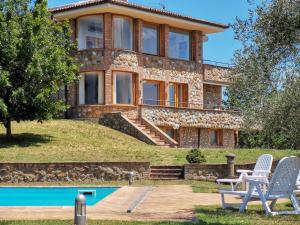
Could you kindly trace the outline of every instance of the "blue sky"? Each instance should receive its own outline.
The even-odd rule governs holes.
[[[246,18],[248,14],[248,5],[247,0],[128,0],[132,2],[139,4],[158,8],[160,7],[159,3],[163,3],[168,11],[172,11],[180,13],[186,15],[199,18],[213,21],[227,24],[231,24],[235,22],[236,17],[242,18]],[[209,40],[205,43],[204,48],[204,59],[228,63],[230,63],[233,56],[235,50],[241,47],[239,42],[234,39],[234,34],[231,28],[222,33],[209,35]],[[49,0],[49,7],[57,6],[74,2],[78,2],[78,0]]]

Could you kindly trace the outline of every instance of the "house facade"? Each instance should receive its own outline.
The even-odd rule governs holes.
[[[130,3],[124,0],[90,0],[50,9],[56,21],[69,20],[73,31],[72,40],[77,40],[78,46],[76,57],[80,65],[80,80],[67,88],[67,101],[71,108],[68,117],[86,119],[99,119],[100,123],[122,131],[138,138],[148,143],[167,146],[190,147],[217,147],[234,148],[237,142],[238,132],[243,119],[238,111],[222,109],[222,89],[230,83],[229,68],[205,63],[203,55],[203,43],[209,35],[224,31],[228,26],[221,24],[193,18],[162,10],[154,9]]]

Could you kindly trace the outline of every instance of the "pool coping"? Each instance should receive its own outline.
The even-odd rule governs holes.
[[[0,188],[47,188],[51,187],[56,188],[88,188],[92,187],[101,188],[120,188],[124,186],[107,186],[105,185],[101,186],[103,185],[87,186],[59,186],[55,185],[45,186],[39,186],[41,185],[37,186],[1,186],[1,185],[0,183]]]

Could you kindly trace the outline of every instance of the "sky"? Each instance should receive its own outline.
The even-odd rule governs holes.
[[[166,6],[166,10],[176,12],[185,15],[207,20],[227,24],[232,24],[236,21],[236,17],[244,19],[248,17],[248,5],[247,0],[128,0],[131,2],[152,7],[161,8],[160,3],[164,4]],[[208,41],[204,45],[204,60],[210,60],[219,62],[230,63],[233,57],[234,52],[242,46],[237,40],[234,40],[234,33],[231,27],[222,33],[212,34],[208,36]],[[70,3],[79,2],[75,0],[49,0],[49,7],[53,7]]]

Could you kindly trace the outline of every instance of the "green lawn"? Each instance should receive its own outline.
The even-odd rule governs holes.
[[[134,222],[112,221],[88,221],[88,225],[190,225],[194,224],[205,225],[280,225],[278,224],[287,225],[296,225],[300,224],[300,216],[274,216],[276,217],[265,216],[262,210],[261,206],[250,206],[248,212],[241,214],[236,210],[229,209],[223,210],[219,206],[211,207],[204,207],[196,207],[197,216],[198,220],[196,223],[192,223],[184,222],[186,223],[174,222]],[[0,221],[0,225],[68,225],[72,224],[72,221]],[[278,206],[280,209],[289,208],[289,206],[283,205]]]
[[[159,165],[164,164],[164,165],[185,164],[186,160],[185,157],[189,149],[171,149],[152,146],[139,141],[134,138],[116,131],[91,122],[68,120],[53,120],[42,123],[32,122],[12,123],[12,129],[14,134],[14,138],[11,142],[4,139],[4,127],[0,124],[0,162],[51,162],[74,161],[149,161],[153,164]],[[208,163],[226,163],[225,155],[230,152],[237,154],[237,163],[241,163],[254,162],[261,153],[272,153],[276,159],[288,155],[294,155],[298,152],[294,150],[281,150],[241,149],[237,150],[229,149],[202,149],[207,159]]]

